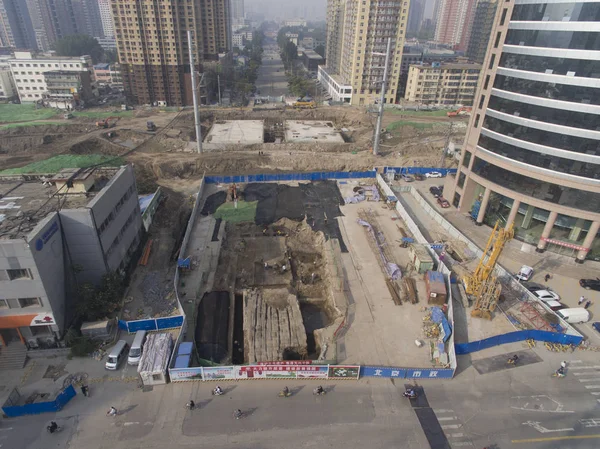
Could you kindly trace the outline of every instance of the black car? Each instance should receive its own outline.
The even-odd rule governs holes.
[[[582,287],[589,290],[593,290],[600,291],[600,278],[595,278],[597,279],[580,279],[579,283],[581,287]]]
[[[433,186],[429,188],[430,193],[435,197],[433,198],[439,198],[441,195],[442,197],[442,192],[438,187],[434,186]]]
[[[547,287],[541,284],[536,283],[532,282],[522,282],[522,285],[528,290],[532,292],[538,291],[541,290],[545,290],[548,288]]]

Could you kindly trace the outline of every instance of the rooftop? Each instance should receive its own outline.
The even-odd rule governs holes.
[[[410,67],[417,67],[424,70],[429,69],[481,69],[482,65],[477,63],[465,62],[450,62],[446,63],[442,61],[435,66],[432,64],[411,64]]]
[[[260,120],[234,120],[230,121],[215,121],[204,142],[216,144],[256,144],[264,142],[264,121]]]
[[[285,138],[287,142],[314,142],[316,141],[324,143],[345,143],[343,138],[332,122],[326,121],[301,121],[287,120],[285,123]]]
[[[317,59],[321,60],[324,59],[322,56],[313,50],[304,50],[303,52],[308,58],[313,59]]]
[[[66,193],[66,188],[57,193],[57,186],[52,182],[65,182],[69,177],[64,169],[51,179],[42,176],[22,178],[18,176],[0,176],[0,240],[19,239],[25,239],[38,223],[50,213],[63,209],[73,209],[85,207],[116,173],[120,168],[99,168],[85,171],[74,178],[73,182],[86,181],[94,173],[94,186],[86,193]],[[72,169],[71,174],[75,173],[77,169]]]

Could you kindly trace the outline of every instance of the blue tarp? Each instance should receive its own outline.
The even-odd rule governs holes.
[[[446,342],[450,336],[452,331],[450,325],[443,312],[440,307],[432,307],[432,311],[431,316],[433,322],[441,324],[444,331],[444,337],[443,341]],[[443,276],[439,273],[442,278],[443,282]]]
[[[178,355],[182,355],[191,354],[192,350],[193,343],[191,342],[181,342],[179,346],[178,351]]]
[[[155,194],[149,194],[145,195],[139,195],[138,198],[139,204],[141,211],[142,215],[143,214],[151,202],[154,197]]]
[[[187,355],[181,355],[176,357],[174,368],[187,368],[189,367],[191,355],[189,354],[185,354]]]

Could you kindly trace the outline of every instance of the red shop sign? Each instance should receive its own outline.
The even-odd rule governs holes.
[[[557,240],[542,237],[541,239],[546,242],[560,246],[566,247],[577,250],[582,251],[588,251],[591,249],[577,245]]]
[[[313,361],[309,360],[304,360],[302,361],[284,361],[262,362],[257,362],[257,365],[270,365],[268,366],[283,365],[287,366],[294,365],[311,365]]]

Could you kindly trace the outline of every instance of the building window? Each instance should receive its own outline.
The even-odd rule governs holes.
[[[507,8],[504,8],[502,13],[500,22],[500,26],[503,26],[505,22],[507,14]]]
[[[479,105],[479,109],[482,109],[483,107],[483,106],[485,99],[485,95],[482,95],[480,99]]]
[[[31,271],[28,269],[9,269],[8,268],[7,273],[9,280],[13,280],[32,279]]]
[[[41,304],[41,300],[38,298],[19,298],[18,301],[21,308],[32,307],[39,307],[43,304]]]
[[[483,89],[486,90],[488,89],[488,87],[490,79],[490,75],[487,75],[485,79]]]
[[[478,128],[480,120],[480,114],[477,114],[474,122],[474,127],[477,128]]]
[[[8,309],[9,307],[7,301],[4,299],[0,299],[0,309]]]
[[[30,326],[29,328],[32,335],[33,336],[37,336],[52,335],[52,331],[51,326],[47,325],[45,326]]]
[[[497,32],[496,38],[494,44],[494,48],[498,48],[501,37],[501,32]]]
[[[491,69],[493,68],[495,61],[495,54],[492,54],[490,60],[488,68]]]

